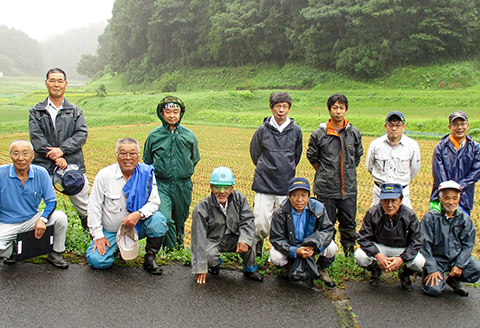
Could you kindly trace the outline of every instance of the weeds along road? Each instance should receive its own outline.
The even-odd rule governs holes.
[[[186,125],[195,133],[199,144],[201,159],[196,168],[193,178],[193,193],[191,211],[196,203],[208,195],[210,191],[208,183],[211,172],[215,167],[222,166],[230,167],[234,172],[236,183],[235,188],[246,195],[250,205],[253,205],[254,192],[250,189],[255,168],[250,158],[249,151],[250,140],[255,130],[238,128],[212,126]],[[139,124],[135,125],[128,125],[90,128],[87,143],[84,147],[87,175],[91,185],[98,170],[108,165],[116,162],[115,151],[115,145],[117,140],[122,137],[133,137],[143,144],[149,133],[158,124]],[[431,167],[433,150],[438,140],[425,140],[418,140],[421,149],[422,161],[422,168],[411,185],[411,199],[415,212],[420,219],[428,210],[428,206],[432,183]],[[371,189],[373,184],[371,176],[365,169],[364,156],[358,168],[358,208],[357,215],[358,229],[365,213],[369,209],[371,202]],[[12,140],[20,138],[29,138],[28,133],[0,134],[0,164],[10,163],[8,149]],[[306,132],[303,136],[304,149],[302,158],[297,168],[297,176],[305,176],[313,183],[314,172],[305,155],[310,134]],[[475,205],[472,211],[472,218],[476,224],[477,228],[480,228],[480,193],[477,188],[475,199]],[[190,241],[190,227],[191,223],[189,218],[186,224],[186,232],[185,239],[188,246]],[[363,146],[366,154],[370,142],[376,137],[363,137]],[[479,232],[474,252],[478,257],[479,249],[480,233]]]

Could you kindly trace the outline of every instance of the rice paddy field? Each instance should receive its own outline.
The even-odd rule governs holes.
[[[235,188],[245,194],[252,206],[254,196],[251,185],[255,168],[249,156],[249,144],[255,129],[197,125],[186,125],[197,137],[200,149],[201,159],[196,168],[193,178],[193,198],[191,208],[200,200],[208,195],[210,191],[208,184],[211,172],[215,167],[224,166],[231,168],[234,173],[236,182]],[[88,140],[84,148],[87,170],[87,175],[91,185],[99,169],[116,162],[115,151],[115,142],[122,137],[133,137],[143,144],[150,131],[155,128],[158,124],[134,124],[114,126],[90,128]],[[422,155],[422,168],[411,185],[411,199],[415,212],[420,219],[428,209],[429,198],[432,184],[431,165],[433,150],[438,140],[417,140],[420,146]],[[374,181],[366,170],[363,157],[358,169],[358,198],[357,221],[359,230],[364,215],[371,203],[371,189]],[[28,132],[0,134],[0,164],[10,163],[8,148],[11,141],[20,138],[28,138]],[[297,169],[297,176],[305,176],[312,184],[314,175],[314,170],[308,161],[305,154],[307,147],[310,133],[304,133],[303,138],[304,144],[303,155]],[[480,228],[480,196],[477,190],[475,200],[475,206],[472,212],[472,217],[477,227]],[[185,241],[187,247],[190,242],[190,235],[191,217],[186,224],[186,230]],[[364,136],[363,145],[366,153],[370,142],[376,137]],[[477,241],[474,253],[478,256],[480,252],[479,242],[480,238],[477,233]],[[69,202],[62,194],[58,196]]]

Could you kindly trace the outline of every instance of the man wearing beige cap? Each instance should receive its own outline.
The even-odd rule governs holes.
[[[458,183],[450,180],[441,183],[438,189],[441,210],[433,209],[426,213],[421,222],[422,234],[425,238],[421,252],[426,260],[424,271],[422,289],[427,295],[436,296],[443,292],[447,283],[459,296],[468,296],[468,292],[461,288],[460,282],[474,283],[480,279],[480,263],[472,258],[472,250],[475,244],[476,231],[474,223],[467,213],[457,209],[461,198],[462,189]],[[444,279],[444,274],[449,271],[448,279]]]
[[[155,263],[155,257],[161,247],[164,236],[167,230],[166,218],[158,209],[160,202],[154,174],[154,168],[150,165],[139,163],[140,149],[138,142],[134,139],[128,138],[119,139],[116,146],[117,163],[100,170],[95,178],[88,206],[89,217],[88,226],[93,239],[87,251],[86,256],[90,266],[96,269],[104,269],[112,266],[119,248],[116,240],[122,240],[122,230],[117,234],[122,225],[130,229],[135,228],[140,238],[147,238],[145,248],[144,269],[153,274],[162,274],[162,269]],[[135,242],[135,236],[127,233],[130,237],[131,242]]]
[[[432,201],[431,207],[438,206],[439,193],[438,189],[441,182],[451,180],[455,181],[460,185],[462,192],[459,205],[468,215],[472,209],[474,201],[475,184],[480,178],[480,145],[467,135],[469,128],[469,124],[467,114],[461,111],[455,111],[449,115],[449,128],[451,133],[443,137],[440,142],[436,145],[433,156],[432,170],[434,181],[430,200]]]

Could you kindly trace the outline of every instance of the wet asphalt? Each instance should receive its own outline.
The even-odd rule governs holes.
[[[221,270],[218,276],[207,275],[207,285],[196,285],[190,268],[176,264],[166,265],[162,276],[153,276],[138,268],[113,267],[102,271],[94,270],[85,265],[72,264],[68,270],[60,270],[48,264],[35,264],[22,262],[11,266],[0,263],[0,327],[234,327],[341,327],[349,324],[339,314],[339,309],[350,306],[350,315],[360,327],[480,327],[480,289],[467,288],[471,296],[463,299],[447,289],[443,295],[437,298],[427,297],[419,292],[418,281],[414,293],[403,292],[397,284],[373,288],[364,282],[349,282],[340,296],[341,300],[329,293],[311,291],[302,283],[288,283],[275,276],[267,276],[263,283],[247,280],[240,271]]]

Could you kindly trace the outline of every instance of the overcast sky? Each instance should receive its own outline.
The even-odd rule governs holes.
[[[0,0],[0,25],[6,25],[7,27],[22,31],[32,38],[41,41],[45,40],[50,36],[56,34],[62,34],[68,30],[87,26],[93,23],[97,23],[106,22],[111,16],[114,0]]]

